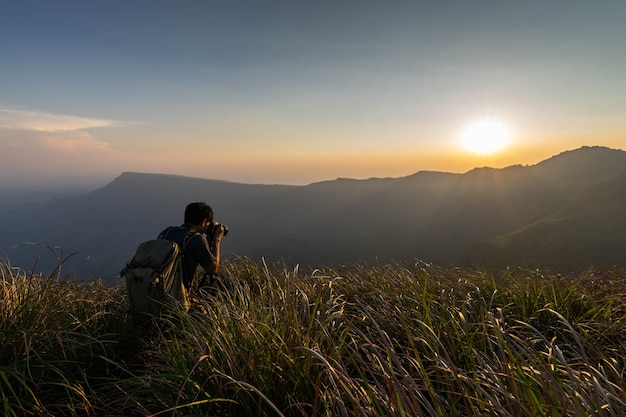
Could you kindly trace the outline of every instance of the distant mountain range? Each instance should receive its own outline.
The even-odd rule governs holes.
[[[244,184],[160,174],[124,173],[104,187],[78,196],[18,207],[0,213],[0,247],[13,265],[46,273],[55,263],[52,247],[67,257],[62,270],[82,276],[114,277],[129,259],[140,242],[155,237],[164,227],[182,223],[184,206],[191,201],[207,201],[214,209],[217,220],[230,226],[230,232],[223,242],[224,257],[262,257],[316,267],[368,262],[411,262],[418,260],[444,265],[475,266],[489,269],[513,266],[547,269],[561,273],[574,272],[592,266],[626,265],[626,151],[600,147],[584,147],[576,150],[565,152],[532,166],[513,166],[501,169],[477,168],[464,174],[423,171],[403,178],[340,179],[301,186]]]

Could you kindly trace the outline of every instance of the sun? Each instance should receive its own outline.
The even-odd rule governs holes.
[[[461,141],[462,147],[466,150],[473,153],[485,155],[495,153],[504,149],[509,143],[511,136],[510,130],[506,124],[500,120],[488,118],[484,118],[475,121],[468,124],[462,132]]]

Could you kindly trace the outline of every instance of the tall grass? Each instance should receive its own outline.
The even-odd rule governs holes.
[[[626,415],[626,272],[590,270],[572,278],[515,268],[498,274],[463,269],[442,269],[418,262],[413,265],[356,266],[339,270],[323,269],[308,271],[244,259],[223,263],[218,290],[197,291],[191,313],[173,310],[151,332],[139,335],[128,325],[124,288],[109,288],[96,281],[83,285],[27,275],[0,263],[2,300],[0,307],[0,388],[4,415],[100,415],[383,416],[609,416]]]

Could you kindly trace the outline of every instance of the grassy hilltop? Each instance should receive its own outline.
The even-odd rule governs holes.
[[[388,265],[307,272],[241,259],[224,263],[220,278],[225,290],[197,298],[192,314],[176,312],[161,319],[162,330],[150,335],[134,336],[127,323],[125,289],[107,287],[98,282],[81,285],[51,278],[29,276],[0,261],[0,388],[3,416],[72,416],[212,415],[223,416],[613,416],[626,414],[626,272],[622,270],[594,270],[568,277],[514,268],[498,275],[463,269],[440,269],[420,262],[408,267]]]

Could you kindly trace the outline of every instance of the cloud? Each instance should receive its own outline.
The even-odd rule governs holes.
[[[112,120],[81,117],[63,114],[55,114],[27,109],[0,105],[0,188],[20,188],[29,184],[28,186],[51,184],[72,183],[112,177],[136,165],[134,155],[117,148],[111,143],[99,137],[91,130],[98,128],[128,126],[127,122],[122,123]]]
[[[0,129],[0,149],[3,152],[21,152],[21,151],[32,154],[39,153],[47,154],[52,153],[60,153],[73,154],[81,152],[97,152],[110,150],[111,146],[108,142],[100,141],[88,133],[83,131],[47,132],[24,131],[9,129]]]
[[[120,160],[123,156],[108,143],[92,137],[88,132],[80,131],[45,132],[9,129],[0,129],[0,186],[15,188],[26,181],[33,184],[42,184],[55,181],[60,178],[79,181],[96,176],[111,175],[121,170]]]
[[[0,128],[16,130],[22,130],[44,132],[61,132],[76,131],[91,128],[95,128],[119,126],[120,122],[104,119],[87,118],[69,115],[57,114],[22,109],[12,107],[0,106]]]
[[[3,142],[0,146],[6,149],[28,149],[32,152],[43,151],[51,151],[67,153],[94,152],[110,149],[110,144],[97,139],[83,129],[117,126],[122,125],[118,122],[104,119],[88,118],[35,111],[12,107],[0,106],[0,138]]]
[[[86,132],[78,131],[76,132],[64,132],[61,134],[49,134],[43,135],[38,138],[39,143],[45,148],[71,153],[82,151],[97,151],[109,149],[109,143],[97,140]]]

